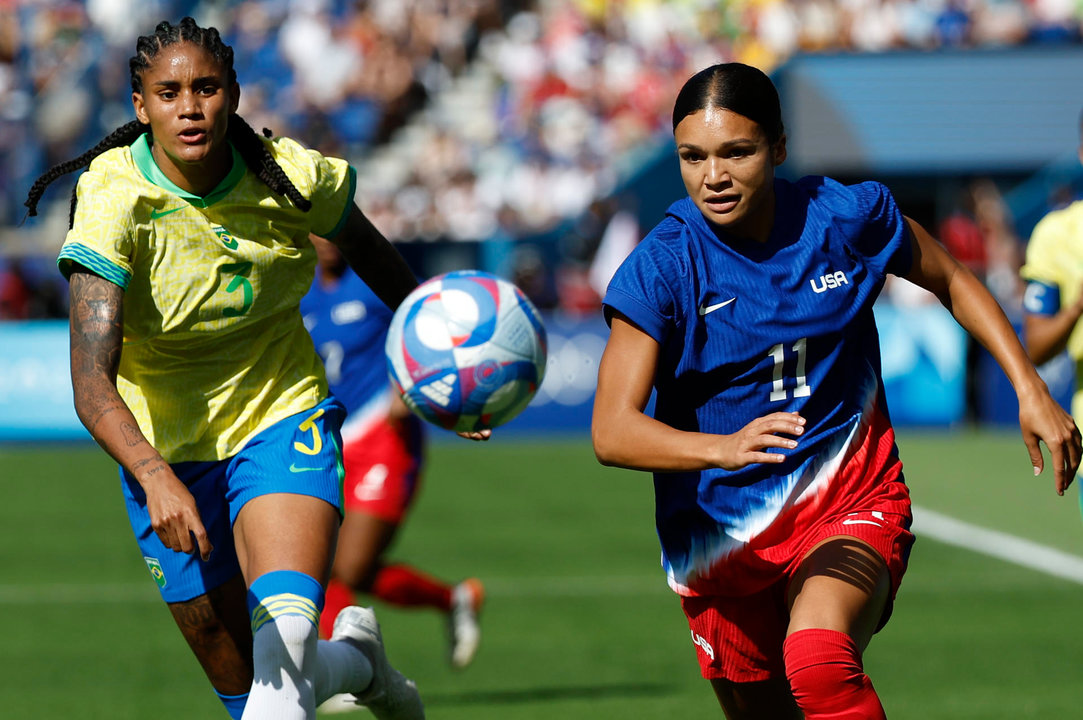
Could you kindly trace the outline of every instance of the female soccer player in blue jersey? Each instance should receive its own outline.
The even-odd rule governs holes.
[[[673,123],[681,173],[688,192],[627,258],[610,283],[603,304],[611,332],[601,363],[592,430],[595,453],[603,464],[654,471],[657,527],[669,584],[681,597],[701,666],[728,718],[884,718],[884,710],[862,666],[862,650],[888,618],[912,542],[910,503],[885,402],[873,305],[888,273],[899,275],[931,291],[995,357],[1019,394],[1021,432],[1036,474],[1044,467],[1040,442],[1050,451],[1056,490],[1063,494],[1081,460],[1080,432],[1050,395],[1024,353],[1011,326],[982,284],[921,227],[900,212],[887,188],[873,181],[848,187],[821,176],[787,182],[774,176],[787,154],[778,95],[767,75],[737,63],[712,66],[689,79],[674,102]],[[657,391],[653,418],[643,412],[653,389]]]
[[[352,606],[339,614],[331,641],[318,641],[317,626],[340,518],[342,404],[329,397],[322,365],[302,322],[298,304],[312,282],[316,257],[309,233],[330,238],[386,305],[395,308],[417,283],[407,264],[354,204],[354,170],[341,160],[324,157],[286,138],[262,139],[236,114],[240,94],[230,49],[214,28],[202,28],[189,17],[174,25],[163,21],[150,36],[140,37],[129,68],[136,120],[121,127],[84,155],[52,169],[36,182],[26,202],[32,214],[47,184],[62,174],[90,165],[73,196],[70,229],[58,261],[70,281],[72,378],[77,414],[98,443],[121,465],[122,488],[141,552],[175,620],[233,718],[314,718],[317,704],[336,693],[352,692],[380,718],[423,718],[417,688],[387,662],[378,625],[370,610]]]
[[[346,407],[348,416],[341,430],[345,476],[343,495],[344,514],[321,619],[321,636],[330,636],[337,612],[355,602],[355,593],[366,593],[395,606],[433,608],[446,614],[450,644],[449,660],[455,669],[471,664],[480,640],[478,616],[484,597],[483,585],[474,577],[452,585],[422,572],[408,564],[389,561],[386,556],[419,490],[426,432],[421,420],[410,411],[389,382],[384,348],[393,313],[349,267],[334,243],[312,236],[319,260],[315,282],[300,303],[304,322],[324,362],[330,391]]]

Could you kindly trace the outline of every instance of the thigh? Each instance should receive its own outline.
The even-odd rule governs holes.
[[[783,678],[775,678],[767,681],[738,683],[722,679],[711,679],[712,688],[728,720],[802,720],[803,716],[794,699],[787,680]]]
[[[891,576],[886,561],[874,548],[861,539],[842,535],[827,538],[807,553],[790,584],[788,595],[790,618],[787,634],[811,628],[834,630],[850,635],[863,651],[880,623],[891,595]]]
[[[393,541],[399,527],[397,522],[392,522],[368,513],[347,510],[340,526],[332,572],[332,576],[355,590],[366,592],[370,589],[376,573],[382,564],[381,558]]]
[[[214,688],[224,695],[238,695],[247,692],[252,682],[252,638],[246,600],[246,587],[241,575],[237,574],[225,583],[208,591],[207,593],[183,602],[173,602],[168,604],[172,616]]]
[[[227,495],[233,520],[233,535],[240,569],[248,583],[271,571],[290,570],[301,572],[325,584],[328,577],[340,515],[342,472],[340,428],[345,409],[335,400],[329,399],[308,410],[283,419],[258,434],[230,462]]]
[[[242,507],[234,524],[234,536],[238,559],[243,575],[249,585],[257,578],[269,572],[281,570],[292,570],[306,574],[325,586],[329,576],[340,517],[336,507],[317,497],[287,493],[274,493],[253,498]]]

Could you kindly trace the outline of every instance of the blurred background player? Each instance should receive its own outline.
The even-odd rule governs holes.
[[[1066,349],[1074,364],[1076,381],[1071,403],[1072,414],[1078,424],[1083,419],[1083,332],[1077,331],[1083,312],[1083,200],[1077,200],[1067,205],[1052,210],[1034,227],[1026,252],[1025,263],[1019,272],[1027,283],[1023,301],[1025,345],[1031,360],[1039,365],[1047,362]],[[1083,115],[1080,119],[1081,142],[1078,155],[1083,164]],[[1083,510],[1083,490],[1079,499]]]
[[[321,634],[329,638],[336,613],[353,603],[356,593],[364,593],[396,606],[433,608],[446,614],[450,641],[449,660],[454,668],[464,668],[473,661],[480,639],[478,616],[484,599],[483,584],[474,577],[453,585],[427,575],[406,564],[386,562],[384,556],[393,541],[419,489],[425,438],[424,422],[411,413],[389,383],[384,347],[392,312],[351,268],[333,243],[313,235],[318,258],[315,282],[300,304],[303,318],[324,363],[331,393],[346,406],[348,415],[342,429],[345,472],[343,520],[321,621]]]

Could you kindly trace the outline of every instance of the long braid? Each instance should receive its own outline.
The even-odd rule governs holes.
[[[115,130],[87,152],[72,160],[55,165],[36,180],[28,193],[28,197],[24,204],[28,209],[30,216],[36,216],[38,203],[43,195],[47,186],[60,177],[64,175],[87,166],[96,157],[109,149],[129,145],[137,139],[140,135],[148,130],[148,126],[144,125],[137,120],[133,120]],[[71,207],[71,214],[74,215],[75,197],[74,192]]]
[[[130,79],[133,92],[143,94],[142,75],[163,48],[181,42],[190,42],[208,51],[227,72],[229,85],[236,83],[233,49],[222,41],[219,31],[214,27],[200,28],[191,17],[185,17],[176,26],[164,21],[158,24],[153,35],[138,37],[135,56],[129,59]],[[228,135],[249,168],[274,192],[286,196],[299,210],[308,211],[312,203],[300,193],[253,130],[240,116],[233,114],[230,118]],[[93,148],[77,158],[54,166],[38,178],[32,186],[25,202],[29,216],[36,216],[38,204],[49,184],[63,175],[85,167],[96,157],[109,149],[130,145],[143,133],[150,133],[150,127],[135,120],[116,129]],[[69,215],[69,227],[73,226],[77,197],[73,189]]]
[[[286,197],[299,209],[306,212],[311,209],[311,202],[300,193],[251,126],[236,113],[230,117],[228,136],[248,167],[263,182],[275,192]],[[268,137],[270,131],[265,131]]]

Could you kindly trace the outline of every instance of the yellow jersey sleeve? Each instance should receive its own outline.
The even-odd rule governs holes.
[[[58,267],[65,276],[69,276],[74,263],[80,264],[106,279],[126,289],[132,277],[132,262],[135,234],[131,200],[131,188],[124,171],[126,148],[119,148],[108,151],[95,160],[79,179],[77,185],[77,204],[73,225],[67,236],[58,260]]]

